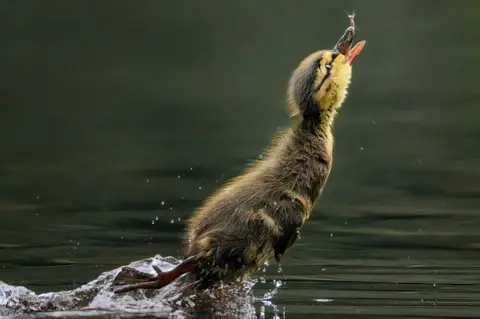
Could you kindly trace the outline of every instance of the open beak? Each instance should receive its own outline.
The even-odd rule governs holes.
[[[359,55],[366,43],[366,41],[359,41],[352,49],[352,46],[355,34],[355,24],[353,19],[353,15],[349,16],[350,20],[350,26],[346,29],[344,33],[335,46],[334,45],[333,51],[336,51],[346,56],[346,63],[352,65],[355,58]]]

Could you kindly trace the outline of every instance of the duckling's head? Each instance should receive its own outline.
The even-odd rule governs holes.
[[[292,116],[301,115],[305,118],[311,117],[318,118],[322,111],[334,111],[339,108],[346,98],[348,87],[351,79],[352,65],[356,57],[362,50],[366,42],[362,41],[358,43],[351,49],[355,33],[355,26],[352,15],[350,17],[351,24],[346,30],[333,49],[323,50],[312,53],[304,59],[293,73],[289,83],[288,95],[289,103],[289,111]]]

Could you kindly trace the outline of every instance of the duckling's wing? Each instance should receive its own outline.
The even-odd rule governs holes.
[[[282,233],[276,240],[273,246],[274,249],[275,259],[279,264],[282,257],[287,249],[293,245],[298,238],[300,233],[301,228],[304,222],[303,215],[299,213],[286,213],[286,219],[282,221],[281,230],[282,228]]]

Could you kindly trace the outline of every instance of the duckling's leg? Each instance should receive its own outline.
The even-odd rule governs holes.
[[[186,273],[194,271],[196,267],[196,256],[191,256],[186,259],[180,264],[170,271],[164,272],[157,266],[155,265],[152,266],[158,275],[154,277],[145,282],[142,282],[125,286],[114,291],[116,294],[125,292],[137,289],[158,289],[163,287],[169,284],[182,275]]]

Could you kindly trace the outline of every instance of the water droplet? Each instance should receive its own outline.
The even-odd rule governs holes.
[[[333,237],[333,233],[332,234],[331,232],[330,237]]]
[[[313,299],[314,301],[319,302],[330,302],[334,300],[330,299]]]
[[[200,190],[203,188],[200,186],[197,188]]]
[[[297,235],[297,239],[300,240],[301,239],[300,228],[297,228],[296,231]]]
[[[172,210],[173,210],[173,207],[170,206],[169,209]]]
[[[436,287],[436,283],[435,284],[434,282],[433,287]]]
[[[326,268],[322,268],[321,271],[326,271]]]
[[[179,179],[182,177],[179,175],[176,177]]]
[[[190,171],[193,171],[193,169],[194,168],[190,167]]]
[[[171,219],[170,223],[171,221],[172,225],[174,223],[174,219]]]
[[[261,154],[257,157],[260,159],[263,159],[263,154]]]
[[[121,239],[124,239],[123,235],[122,237],[121,235]]]
[[[161,201],[161,202],[162,207],[165,203],[164,201]]]
[[[152,225],[156,223],[154,222],[156,221],[152,220]]]
[[[182,218],[178,217],[178,221],[181,221],[181,219]]]
[[[146,182],[149,183],[149,179],[147,179]]]
[[[265,319],[266,315],[265,317],[265,306],[262,305],[260,308],[260,319]]]
[[[364,146],[360,147],[360,151],[363,151],[364,148],[362,147]]]
[[[158,221],[158,216],[156,216],[155,219],[156,220]]]
[[[36,199],[39,200],[40,198],[40,196],[36,196]]]
[[[346,225],[349,223],[346,221],[343,223]]]

